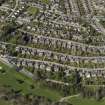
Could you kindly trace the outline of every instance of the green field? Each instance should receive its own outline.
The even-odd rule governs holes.
[[[51,1],[48,0],[42,0],[40,1],[47,4]]]
[[[16,71],[14,70],[16,69],[10,68],[2,63],[0,61],[0,87],[4,86],[8,88],[9,89],[13,89],[17,91],[17,90],[21,90],[21,94],[23,94],[23,95],[31,93],[31,94],[40,96],[44,96],[54,101],[56,101],[60,99],[61,98],[61,94],[58,92],[54,90],[50,89],[49,88],[44,86],[39,83],[40,84],[36,84],[35,81],[32,80],[32,79],[25,76]],[[22,83],[18,82],[21,81],[22,81]],[[34,88],[31,87],[33,86]]]
[[[105,100],[97,101],[94,99],[90,99],[84,98],[84,99],[81,97],[73,97],[69,99],[69,102],[73,105],[105,105]]]
[[[36,15],[39,11],[39,9],[35,7],[32,7],[30,6],[27,11],[29,11],[27,12],[31,15]]]

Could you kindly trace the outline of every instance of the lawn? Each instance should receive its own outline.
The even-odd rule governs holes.
[[[47,4],[51,1],[48,0],[42,0],[40,1]]]
[[[30,6],[27,11],[29,11],[27,12],[31,15],[36,15],[39,11],[39,9],[35,7],[32,7]]]
[[[36,81],[34,81],[30,78],[27,77],[22,74],[21,74],[18,72],[14,70],[16,69],[10,68],[2,63],[0,61],[0,86],[5,86],[9,88],[7,89],[13,89],[17,91],[17,90],[21,90],[21,94],[26,95],[24,94],[32,93],[33,95],[44,96],[54,101],[56,101],[60,99],[61,98],[61,94],[58,92],[42,85],[41,86],[40,82],[38,86],[35,82]],[[31,87],[33,86],[34,88]],[[21,80],[21,84],[20,82]]]
[[[69,99],[69,102],[74,105],[105,105],[105,100],[97,101],[94,99],[90,99],[84,98],[84,99],[81,97],[73,97]]]

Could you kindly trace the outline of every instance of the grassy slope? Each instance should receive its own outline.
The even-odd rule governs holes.
[[[4,68],[1,70],[0,71],[0,86],[7,85],[5,86],[10,86],[7,88],[11,89],[11,88],[15,90],[21,90],[22,95],[23,94],[32,93],[33,95],[44,96],[49,98],[50,99],[55,101],[60,99],[61,97],[61,96],[57,91],[53,90],[50,89],[41,85],[34,84],[36,83],[34,81],[29,78],[28,78],[21,74],[17,72],[13,69],[8,67],[1,63],[0,62],[0,67]],[[20,84],[17,80],[17,79],[20,80],[24,81],[24,83]],[[34,89],[30,88],[31,85],[34,85]],[[1,73],[2,70],[5,70],[5,73]]]
[[[70,98],[69,102],[73,104],[74,105],[105,105],[105,100],[97,101],[94,99],[90,99],[84,98],[84,99],[80,97],[73,97],[71,98]]]

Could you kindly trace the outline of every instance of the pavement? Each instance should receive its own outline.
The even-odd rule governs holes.
[[[59,100],[60,102],[64,102],[70,99],[70,98],[77,97],[81,94],[75,94],[77,95],[73,95],[65,97],[64,97]]]

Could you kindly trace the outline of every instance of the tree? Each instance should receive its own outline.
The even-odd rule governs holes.
[[[96,100],[99,101],[102,99],[102,88],[100,86],[96,91]]]
[[[1,39],[5,39],[9,37],[10,37],[9,34],[10,33],[14,31],[16,31],[14,30],[18,27],[16,23],[14,22],[6,22],[2,24],[1,29],[1,34],[0,35]]]
[[[36,70],[38,69],[34,70],[34,79],[37,81],[41,79],[42,78],[40,70]]]

